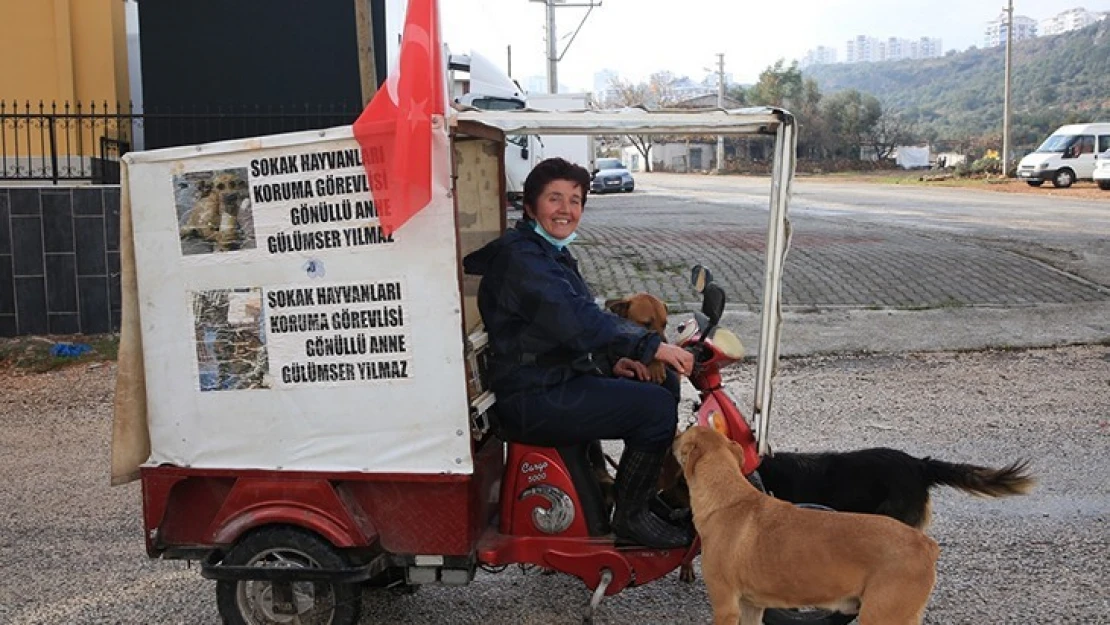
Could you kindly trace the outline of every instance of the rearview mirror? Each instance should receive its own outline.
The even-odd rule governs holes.
[[[521,149],[521,158],[524,159],[528,159],[529,157],[529,151],[527,147],[525,147]]]
[[[722,288],[715,283],[710,282],[704,287],[702,312],[709,318],[711,327],[715,327],[723,314],[727,298]]]
[[[691,283],[697,292],[702,293],[705,291],[706,286],[712,282],[712,274],[707,268],[697,263],[691,270]]]

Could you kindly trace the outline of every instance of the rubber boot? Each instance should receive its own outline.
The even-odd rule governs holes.
[[[659,549],[670,549],[688,546],[693,540],[693,529],[678,527],[657,516],[650,511],[649,502],[655,496],[660,472],[665,455],[670,451],[649,452],[626,449],[622,455],[617,471],[616,482],[617,501],[612,526],[617,538],[648,547]]]

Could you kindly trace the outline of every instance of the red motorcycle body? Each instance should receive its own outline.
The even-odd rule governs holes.
[[[502,442],[491,436],[475,446],[472,475],[401,475],[192,469],[179,467],[148,467],[143,469],[144,517],[149,555],[188,559],[215,549],[227,549],[252,529],[274,523],[298,526],[318,534],[340,549],[389,552],[414,567],[424,566],[421,579],[447,579],[446,571],[453,566],[453,580],[462,566],[472,573],[475,565],[530,564],[577,576],[591,589],[597,589],[608,570],[610,579],[604,594],[616,594],[626,587],[645,584],[694,559],[700,546],[697,541],[688,548],[664,550],[616,544],[608,524],[611,503],[603,500],[583,447],[560,449]],[[688,337],[680,343],[699,354],[697,366],[690,379],[701,395],[695,418],[698,425],[715,428],[744,447],[744,474],[754,472],[759,462],[753,433],[739,409],[722,387],[720,368],[738,361],[737,355],[712,343]],[[435,554],[430,570],[423,554]]]

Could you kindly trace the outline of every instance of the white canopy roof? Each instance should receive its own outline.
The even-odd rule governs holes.
[[[686,110],[682,109],[648,110],[641,108],[628,108],[617,110],[540,111],[531,109],[496,111],[469,108],[454,112],[457,121],[472,121],[499,128],[507,134],[584,135],[642,134],[663,135],[688,134],[731,135],[775,134],[780,124],[792,119],[791,114],[781,109],[766,107],[757,107],[731,110],[715,109]]]

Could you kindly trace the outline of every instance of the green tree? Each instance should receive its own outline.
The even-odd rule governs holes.
[[[779,59],[774,65],[767,68],[761,73],[758,81],[748,92],[748,99],[753,105],[775,106],[789,109],[794,104],[803,97],[804,89],[802,75],[795,60],[786,68],[784,59]]]
[[[834,94],[822,100],[821,111],[828,128],[831,155],[856,159],[860,158],[860,149],[865,146],[875,127],[882,115],[882,106],[875,96],[862,93],[853,89]]]

